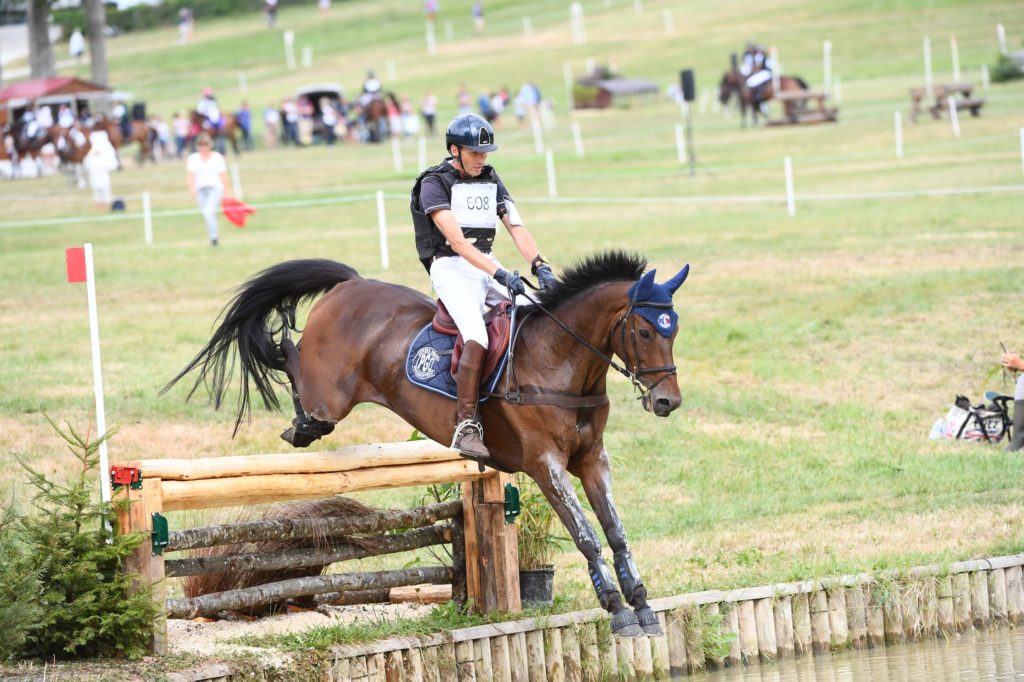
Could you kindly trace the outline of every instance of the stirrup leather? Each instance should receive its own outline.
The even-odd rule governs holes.
[[[453,449],[458,449],[457,442],[462,435],[464,430],[470,428],[476,428],[482,442],[484,438],[483,425],[475,419],[466,419],[459,423],[456,427],[453,437],[452,443],[450,447]]]

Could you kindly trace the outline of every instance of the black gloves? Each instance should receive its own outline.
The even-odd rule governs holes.
[[[541,289],[547,289],[555,287],[557,285],[557,281],[549,265],[545,263],[537,268],[535,273]]]
[[[510,292],[516,294],[525,294],[525,287],[522,279],[518,272],[509,272],[503,269],[498,269],[493,276],[497,282],[507,287]]]

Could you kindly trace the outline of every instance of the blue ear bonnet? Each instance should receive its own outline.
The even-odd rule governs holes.
[[[690,265],[687,265],[671,279],[663,284],[658,284],[654,281],[656,270],[652,270],[644,274],[628,291],[628,299],[636,313],[645,319],[664,337],[669,337],[676,330],[678,323],[678,315],[672,308],[672,296],[688,275]]]

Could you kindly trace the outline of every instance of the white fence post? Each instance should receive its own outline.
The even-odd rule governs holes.
[[[769,46],[769,57],[772,64],[771,75],[773,92],[777,94],[780,90],[781,67],[779,59],[778,49],[774,46]]]
[[[930,37],[928,36],[924,36],[923,41],[923,45],[925,72],[925,87],[926,97],[931,98],[933,94],[932,63]]]
[[[532,22],[530,16],[525,16],[522,18],[523,32],[524,39],[528,41],[532,40],[533,34]]]
[[[785,179],[786,183],[787,204],[787,208],[789,216],[795,216],[796,209],[793,182],[792,162],[790,157],[786,156],[784,160]]]
[[[312,68],[313,62],[313,48],[309,46],[305,46],[302,50],[302,64],[304,69]]]
[[[294,49],[294,41],[295,35],[293,30],[286,30],[283,34],[284,45],[285,49],[286,65],[289,70],[296,70],[296,63]]]
[[[392,148],[393,164],[396,172],[400,173],[404,172],[401,145],[400,139],[397,137],[391,137]]]
[[[823,43],[823,74],[824,88],[827,93],[831,93],[832,85],[832,45],[830,40],[825,40]]]
[[[990,77],[989,70],[987,64],[982,63],[981,68],[981,75],[982,87],[984,92],[988,92],[990,88]]]
[[[674,125],[675,133],[675,137],[677,149],[677,160],[680,165],[686,164],[688,160],[685,142],[683,125],[679,124]]]
[[[144,225],[144,239],[146,245],[152,245],[153,241],[152,218],[150,200],[150,195],[148,191],[144,191],[142,194],[142,201]]]
[[[382,269],[387,270],[389,267],[389,258],[387,228],[384,195],[383,191],[376,191],[376,198],[378,218],[379,237],[381,261]]]
[[[540,155],[544,153],[544,146],[543,133],[537,112],[531,112],[530,119],[536,154]]]
[[[557,198],[557,186],[555,174],[555,170],[553,156],[553,152],[549,149],[546,153],[546,165],[549,197],[553,198]]]
[[[427,169],[427,156],[426,143],[427,141],[425,137],[421,136],[418,140],[418,170],[421,171]]]
[[[957,107],[955,97],[949,96],[947,100],[949,112],[949,116],[952,130],[954,137],[959,138],[961,137],[961,133],[959,124]]]
[[[955,82],[959,82],[961,78],[960,61],[959,56],[958,43],[955,35],[950,35],[950,44],[953,69],[953,79]]]
[[[1024,171],[1024,128],[1020,128],[1020,141],[1021,153],[1022,167],[1022,171]]]
[[[584,17],[583,8],[580,2],[575,1],[570,4],[570,14],[571,30],[574,44],[586,44],[586,36],[584,24]]]
[[[998,23],[996,27],[999,46],[1000,52],[1004,55],[1008,54],[1007,44],[1006,39],[1005,29],[1002,23]]]
[[[583,157],[585,153],[580,125],[578,121],[571,121],[571,127],[573,135],[575,150],[578,156]]]
[[[235,197],[239,200],[243,200],[244,196],[240,176],[240,171],[237,163],[231,162],[230,169],[232,181],[232,185]]]
[[[673,14],[671,9],[664,9],[663,12],[663,19],[665,27],[665,31],[667,35],[673,35],[675,31],[674,26]]]
[[[427,21],[425,28],[426,46],[428,54],[432,55],[436,53],[436,40],[434,23],[431,21]]]
[[[904,155],[903,150],[903,144],[902,121],[901,112],[896,111],[894,115],[895,131],[895,153],[897,158],[902,159]]]

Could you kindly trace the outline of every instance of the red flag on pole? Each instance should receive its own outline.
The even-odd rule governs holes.
[[[84,247],[74,247],[66,249],[66,258],[67,280],[70,283],[82,283],[87,281],[85,253]]]

